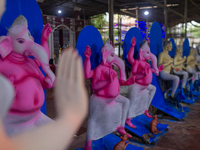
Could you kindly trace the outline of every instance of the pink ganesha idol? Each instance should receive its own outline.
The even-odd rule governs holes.
[[[34,42],[34,40],[29,31],[26,18],[24,16],[20,15],[13,23],[11,27],[8,30],[7,36],[0,36],[0,73],[9,79],[13,86],[15,91],[15,96],[12,104],[9,111],[3,119],[3,123],[6,131],[9,136],[12,136],[45,123],[51,121],[51,119],[44,115],[40,110],[40,109],[44,102],[44,94],[43,89],[51,88],[54,84],[55,80],[55,76],[49,67],[48,63],[49,57],[49,51],[47,43],[47,39],[51,30],[49,23],[44,28],[42,34],[41,40],[42,46]],[[40,65],[46,74],[46,78],[42,73],[39,68]],[[34,59],[28,58],[33,55]],[[5,102],[0,102],[2,104]]]
[[[132,65],[131,70],[131,77],[132,75],[135,79],[135,83],[134,84],[129,86],[128,94],[129,92],[130,105],[127,118],[126,120],[126,124],[133,128],[137,127],[135,126],[131,123],[131,118],[135,117],[144,113],[146,114],[146,116],[151,118],[152,116],[149,115],[148,110],[149,107],[156,91],[156,87],[152,85],[151,86],[152,78],[152,73],[154,73],[158,76],[159,75],[159,71],[163,71],[163,66],[159,66],[159,68],[157,68],[157,60],[156,56],[151,53],[148,45],[150,42],[150,40],[145,41],[139,50],[139,58],[135,60],[134,59],[133,57],[134,53],[134,49],[136,42],[135,36],[134,38],[133,36],[131,43],[131,48],[130,48],[128,53],[127,58],[130,64]],[[145,62],[148,61],[152,61],[152,64],[153,68],[151,68],[149,63]]]
[[[101,138],[117,130],[117,131],[123,135],[127,133],[124,128],[126,117],[127,119],[127,113],[129,108],[130,100],[120,95],[120,85],[130,85],[134,83],[134,78],[132,77],[126,81],[125,70],[125,65],[123,61],[118,57],[114,54],[114,50],[112,45],[108,39],[105,44],[101,50],[102,56],[102,60],[100,64],[93,70],[91,70],[90,55],[91,57],[91,50],[89,46],[86,47],[85,54],[84,71],[86,79],[92,78],[92,88],[94,92],[90,99],[89,110],[89,117],[87,130],[85,150],[91,150],[91,146],[92,140],[96,140]],[[120,79],[117,78],[117,72],[112,69],[112,65],[116,65],[119,69],[120,73]],[[131,135],[128,136],[131,137]]]

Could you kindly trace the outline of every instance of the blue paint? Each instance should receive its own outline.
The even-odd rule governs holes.
[[[131,120],[132,124],[133,124],[137,127],[134,129],[132,128],[127,125],[125,125],[125,128],[132,132],[133,133],[139,136],[140,138],[141,136],[142,138],[143,134],[147,134],[151,133],[149,129],[151,121],[152,121],[152,118],[148,118],[147,116],[142,114],[142,115],[136,117]],[[149,143],[156,142],[158,138],[162,135],[163,135],[163,132],[166,132],[167,127],[168,129],[168,124],[162,124],[158,123],[157,126],[158,131],[162,131],[161,132],[157,134],[153,134],[154,137],[151,137]]]
[[[186,103],[188,104],[192,104],[195,102],[193,100],[187,97],[186,96],[183,90],[182,84],[180,81],[179,85],[178,89],[177,87],[175,98],[180,102]]]
[[[172,116],[178,119],[181,119],[185,117],[185,113],[180,111],[175,108],[168,106],[166,100],[165,102],[164,96],[161,90],[158,77],[154,74],[153,75],[152,83],[155,87],[156,85],[156,92],[153,99],[151,104],[155,107]],[[158,58],[159,54],[163,51],[162,42],[162,30],[160,24],[158,22],[154,22],[152,25],[150,32],[150,48],[152,53]]]
[[[28,23],[28,28],[36,43],[40,44],[41,34],[43,27],[43,20],[41,12],[37,2],[34,0],[12,0],[7,0],[6,3],[6,10],[2,17],[0,24],[0,36],[5,35],[7,34],[7,30],[12,24],[15,19],[20,15],[22,15],[27,19]]]
[[[131,41],[134,36],[136,39],[136,44],[134,50],[134,59],[136,59],[138,57],[140,44],[142,44],[143,41],[142,36],[140,30],[136,27],[134,27],[130,29],[129,30],[126,35],[125,38],[123,45],[122,44],[123,50],[123,56],[126,63],[130,68],[131,66],[127,59],[127,55],[129,50],[131,46]]]
[[[175,57],[176,53],[176,46],[175,42],[173,38],[169,38],[171,39],[169,40],[172,44],[172,49],[173,50],[169,51],[169,55],[173,58]]]
[[[19,15],[24,15],[28,22],[28,28],[36,43],[41,44],[40,42],[42,30],[43,28],[43,20],[41,12],[37,2],[34,0],[7,0],[6,3],[6,10],[3,15],[1,19],[0,26],[0,36],[5,35],[3,36],[7,35],[7,29],[11,26],[13,22]],[[46,114],[46,100],[45,102],[41,110],[42,110],[42,112]],[[46,95],[46,90],[44,90],[45,92],[45,97]]]
[[[186,56],[187,57],[189,55],[190,51],[189,41],[188,38],[186,38],[183,44],[183,57]]]
[[[165,26],[160,23],[159,23],[161,27],[162,31],[162,38],[165,39]]]
[[[91,64],[91,69],[93,69],[99,65],[101,60],[101,48],[103,45],[103,41],[101,35],[97,29],[95,27],[91,26],[87,26],[83,28],[79,34],[76,45],[76,49],[78,50],[79,54],[82,58],[83,64],[85,59],[85,58],[84,54],[86,46],[88,46],[89,45],[91,49],[91,53],[92,53],[90,58]]]
[[[200,92],[196,91],[195,90],[194,86],[192,82],[192,79],[190,82],[190,91],[192,91],[192,95],[196,96],[200,96]]]
[[[113,150],[114,147],[119,141],[120,143],[121,139],[115,135],[111,133],[100,139],[95,141],[93,141],[91,146],[93,150]],[[125,150],[143,150],[143,148],[141,147],[137,147],[133,145],[129,144],[126,148]],[[78,148],[80,149],[75,149],[78,150],[85,150],[82,148]]]
[[[193,85],[192,80],[188,81],[187,80],[186,87],[188,91],[186,94],[186,97],[191,100],[194,101],[194,102],[198,100],[198,95],[195,95],[195,93],[193,93],[194,88]]]

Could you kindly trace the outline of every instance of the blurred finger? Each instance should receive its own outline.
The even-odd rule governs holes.
[[[65,71],[66,73],[65,68],[66,70],[66,65],[70,63],[68,63],[69,57],[69,51],[67,51],[63,53],[61,59],[59,61],[57,73],[57,77],[59,78],[60,77],[64,77],[65,75]]]
[[[76,59],[78,55],[78,52],[74,49],[71,56],[70,64],[68,72],[69,80],[70,82],[74,82],[74,77],[77,71],[75,70],[77,70],[76,65],[77,61],[76,63],[77,60]]]
[[[64,67],[64,74],[65,78],[69,79],[69,70],[71,66],[71,62],[73,58],[72,56],[73,56],[72,52],[73,54],[73,48],[70,48],[65,51],[69,52],[67,53],[68,57],[67,55],[67,61]]]
[[[84,84],[84,79],[82,65],[82,61],[81,57],[78,57],[77,60],[77,65],[76,63],[77,68],[76,72],[77,71],[75,78],[76,79],[78,83],[83,84]]]

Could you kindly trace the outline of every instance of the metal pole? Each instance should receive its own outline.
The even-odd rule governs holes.
[[[113,0],[108,0],[108,6],[109,20],[109,35],[110,41],[114,42],[113,41],[113,8],[114,4],[113,6]]]
[[[184,17],[185,27],[185,39],[187,36],[187,18],[186,20],[187,16],[187,0],[185,0],[185,11],[184,15],[185,19]]]
[[[118,47],[119,45],[118,50],[118,57],[120,57],[120,41],[121,43],[120,38],[120,23],[121,25],[120,18],[120,14],[118,12]]]
[[[146,38],[148,38],[148,15],[147,15],[146,28],[147,28],[146,31]]]
[[[120,53],[121,49],[120,51],[121,47],[121,31],[122,19],[120,14],[120,28],[119,32],[120,30],[119,35],[119,55],[121,55]]]
[[[166,10],[167,4],[167,0],[164,0],[164,6],[165,4],[164,12],[165,26],[165,43],[167,40],[167,27],[168,29],[167,20],[167,8]]]
[[[138,23],[138,7],[136,5],[136,16],[137,24],[136,22],[137,26],[137,28],[139,24]]]

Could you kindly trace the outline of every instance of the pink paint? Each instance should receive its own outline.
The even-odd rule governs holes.
[[[148,46],[147,42],[140,48],[139,53],[139,58],[135,60],[134,59],[133,57],[134,53],[134,49],[136,42],[135,36],[134,38],[133,36],[131,43],[131,47],[128,53],[127,58],[129,62],[132,66],[131,71],[131,75],[134,76],[135,76],[135,82],[139,84],[148,86],[152,81],[152,73],[154,73],[158,76],[159,75],[159,71],[161,71],[163,70],[163,66],[159,66],[159,68],[157,68],[157,60],[156,56],[151,53],[150,50],[149,46]],[[146,62],[146,60],[152,61],[153,68],[151,68],[149,63]],[[148,38],[148,43],[150,43],[150,41]]]
[[[47,47],[45,48],[39,44],[35,43],[33,38],[30,34],[27,24],[27,20],[23,16],[19,16],[14,22],[12,26],[8,30],[7,36],[0,36],[0,73],[7,77],[11,81],[15,88],[15,95],[14,100],[10,108],[10,113],[17,114],[22,117],[28,115],[38,113],[44,102],[44,95],[43,88],[45,89],[53,87],[55,83],[55,75],[51,70],[48,64],[48,56]],[[49,25],[44,27],[42,35],[42,43],[47,46],[47,40],[45,43],[45,40],[51,31]],[[39,68],[40,65],[46,74],[46,78],[42,73]],[[36,59],[32,59],[26,56],[32,56]]]
[[[132,128],[136,128],[136,126],[131,123],[131,118],[127,118],[126,120],[126,124]]]
[[[110,108],[111,111],[107,113],[112,113],[115,108],[116,105],[123,105],[123,103],[127,100],[129,104],[129,101],[125,98],[124,102],[119,102],[114,100],[116,99],[114,98],[119,99],[120,87],[120,85],[130,85],[134,83],[136,78],[132,77],[127,80],[126,81],[125,70],[125,65],[123,61],[118,57],[114,54],[114,49],[112,45],[112,42],[108,41],[107,41],[104,46],[101,50],[102,56],[102,60],[100,64],[93,70],[91,70],[90,55],[91,57],[91,50],[89,46],[86,47],[85,52],[84,70],[85,78],[87,79],[92,78],[92,89],[94,92],[93,96],[94,95],[100,99],[100,100],[105,101],[107,102],[105,107],[103,108]],[[119,125],[118,127],[113,129],[111,126],[110,131],[109,129],[110,133],[115,131],[116,130],[122,134],[126,134],[126,132],[124,128],[126,116],[127,116],[128,106],[127,106],[126,110],[122,110],[122,112],[127,112],[123,114],[120,116],[125,116],[124,119],[123,125]],[[85,146],[85,150],[90,150],[91,148],[91,139],[86,139],[89,141],[87,141]],[[119,68],[120,76],[118,80],[117,75],[117,74],[115,70],[112,69],[113,65],[117,66]],[[112,123],[108,121],[108,126],[113,123],[112,121]],[[90,131],[89,133],[93,132],[94,131]],[[97,103],[94,107],[98,105]],[[105,110],[108,111],[108,109]],[[112,115],[115,116],[115,114]],[[93,124],[93,122],[90,123]],[[130,134],[129,137],[131,137]]]
[[[45,49],[48,56],[48,60],[50,58],[49,49],[47,41],[48,38],[50,33],[52,33],[52,31],[51,27],[49,23],[47,23],[44,27],[42,31],[41,40],[41,44]]]
[[[14,52],[11,52],[4,60],[0,59],[0,70],[1,74],[2,74],[10,79],[12,78],[9,77],[13,77],[11,82],[14,84],[16,94],[15,99],[11,107],[11,111],[19,112],[23,112],[27,113],[40,110],[40,109],[44,102],[44,98],[43,85],[45,78],[34,61],[34,60],[28,58],[18,54]]]
[[[85,57],[84,66],[84,73],[85,79],[93,78],[94,72],[95,71],[91,70],[91,64],[90,60],[91,52],[91,48],[88,46],[87,46],[84,53]]]
[[[132,66],[131,71],[131,76],[135,78],[135,82],[141,87],[138,87],[138,89],[144,90],[148,88],[152,81],[152,73],[154,73],[158,76],[160,71],[164,70],[162,64],[158,69],[157,64],[157,60],[156,56],[151,53],[148,45],[150,42],[149,38],[142,46],[139,50],[139,58],[135,60],[133,57],[134,53],[134,48],[136,43],[136,39],[134,36],[131,41],[131,48],[130,48],[128,53],[127,58],[129,62]],[[135,127],[130,121],[131,118],[128,117],[127,121],[126,119],[126,124],[128,124],[130,126],[135,128]],[[145,113],[147,117],[152,117],[148,114],[148,110],[144,110],[144,114]],[[151,68],[150,64],[146,62],[147,60],[150,61],[152,61],[152,64],[153,68]],[[134,101],[135,97],[131,99],[130,100],[130,101]],[[134,102],[130,102],[132,103],[129,105],[133,105]],[[150,97],[152,98],[152,94]],[[131,114],[129,115],[130,117],[131,115]],[[133,112],[131,113],[134,114]],[[135,86],[134,88],[136,88]],[[131,106],[130,107],[131,110]]]
[[[148,110],[145,110],[145,115],[150,118],[153,118],[151,117],[153,116],[149,115]]]

